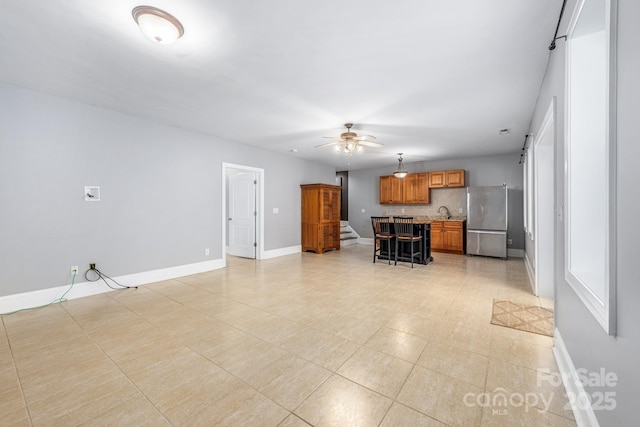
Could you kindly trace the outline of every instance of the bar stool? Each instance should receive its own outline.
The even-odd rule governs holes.
[[[383,240],[387,242],[388,259],[389,266],[391,259],[391,242],[395,240],[396,236],[392,230],[392,221],[387,217],[373,217],[372,215],[371,220],[373,229],[374,239],[375,239],[374,244],[373,263],[376,263],[376,253],[382,254],[382,242]],[[380,243],[380,247],[378,249],[378,243]]]
[[[395,258],[395,265],[397,265],[399,250],[399,244],[410,243],[410,252],[411,268],[413,268],[414,260],[414,256],[421,256],[421,247],[422,235],[414,235],[413,217],[398,217],[394,216],[393,218],[396,237]],[[415,243],[418,243],[418,250],[415,252]]]

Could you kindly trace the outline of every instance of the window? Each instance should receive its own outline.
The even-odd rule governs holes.
[[[567,92],[567,132],[565,144],[565,199],[566,213],[565,236],[565,278],[586,306],[609,334],[615,335],[615,279],[614,275],[615,245],[614,203],[615,199],[615,131],[613,68],[614,60],[613,56],[615,39],[612,30],[615,14],[615,0],[580,0],[570,23],[567,44],[566,82]]]

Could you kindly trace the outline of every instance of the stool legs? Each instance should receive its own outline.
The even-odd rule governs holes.
[[[419,243],[419,241],[413,240],[409,240],[402,243],[409,243],[410,245],[411,268],[414,268],[413,263],[414,265],[414,247],[415,243]],[[398,256],[400,239],[396,239],[395,246],[395,260],[394,265],[397,265]]]
[[[394,265],[397,266],[398,252],[398,244],[399,240],[400,239],[396,238],[395,245],[394,261]]]

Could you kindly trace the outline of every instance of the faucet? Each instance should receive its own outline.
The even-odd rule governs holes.
[[[450,219],[451,217],[451,215],[449,209],[445,206],[440,206],[438,210],[438,212],[442,215],[446,216],[446,219]],[[443,208],[445,212],[443,215]]]

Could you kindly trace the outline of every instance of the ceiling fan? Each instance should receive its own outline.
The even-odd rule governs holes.
[[[345,152],[343,153],[350,154],[362,151],[365,146],[370,147],[382,147],[383,144],[373,141],[377,137],[370,135],[364,135],[360,136],[356,133],[351,131],[353,124],[351,123],[344,123],[347,131],[340,134],[337,140],[328,143],[317,145],[316,148],[334,145],[336,146],[336,151]],[[322,137],[325,138],[331,138],[336,139],[336,137]]]

